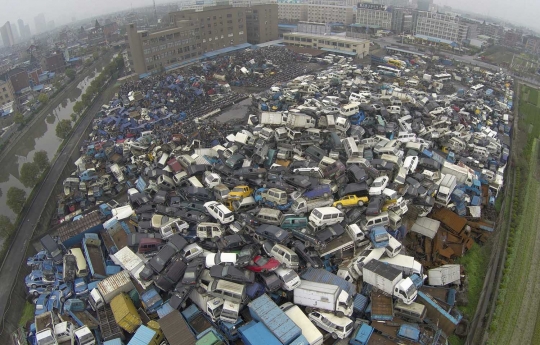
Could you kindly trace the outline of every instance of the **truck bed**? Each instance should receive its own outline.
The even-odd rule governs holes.
[[[396,342],[391,340],[384,336],[374,332],[371,336],[367,344],[368,345],[394,345],[397,343]]]
[[[122,330],[119,327],[114,318],[114,315],[110,306],[106,305],[98,310],[98,318],[100,323],[99,327],[100,327],[101,334],[104,341],[111,340],[119,337],[124,338]]]
[[[391,296],[388,296],[381,293],[375,293],[371,292],[371,303],[372,301],[371,310],[371,316],[372,320],[386,320],[388,321],[393,319],[393,301]]]
[[[103,259],[102,253],[100,247],[95,246],[91,245],[86,245],[87,250],[90,258],[93,269],[95,273],[104,277],[106,276],[106,272]]]
[[[326,255],[330,254],[340,249],[344,251],[350,249],[352,249],[354,244],[353,241],[348,234],[349,233],[344,233],[344,234],[328,243],[324,249],[320,252],[320,256],[323,257]]]
[[[212,326],[208,320],[200,313],[191,320],[190,319],[189,324],[196,333],[199,334],[201,333]]]
[[[40,315],[35,318],[35,324],[37,333],[38,332],[47,328],[50,328],[54,330],[54,321],[51,312],[47,312],[45,313]]]

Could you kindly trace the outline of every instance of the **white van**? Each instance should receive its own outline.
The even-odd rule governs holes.
[[[190,155],[184,154],[176,158],[178,162],[182,165],[184,169],[186,169],[190,166],[196,164],[195,160],[190,156]]]
[[[309,319],[299,307],[290,302],[288,302],[281,305],[280,308],[301,330],[303,335],[307,340],[309,345],[322,345],[324,339],[322,334],[317,328]]]
[[[412,142],[416,141],[416,134],[414,133],[404,132],[402,131],[398,133],[397,140],[398,140],[403,143]]]
[[[274,271],[280,280],[282,284],[282,288],[287,291],[292,291],[299,286],[301,282],[300,278],[297,273],[293,270],[288,268],[279,267]]]
[[[174,182],[176,186],[181,186],[186,183],[189,177],[189,176],[186,172],[182,171],[173,176],[173,182]]]
[[[158,162],[157,165],[158,168],[163,169],[167,166],[167,163],[169,156],[167,153],[162,153],[161,157],[160,157]]]
[[[309,217],[309,221],[317,227],[327,226],[335,224],[340,223],[344,220],[344,213],[335,207],[321,207],[313,209]]]
[[[408,80],[404,83],[408,86],[414,87],[418,86],[419,82],[417,79],[410,79]]]
[[[237,303],[243,303],[247,301],[246,286],[244,285],[235,283],[221,279],[219,280],[214,280],[210,285],[208,293],[212,296],[217,298],[221,298],[225,300]]]
[[[405,181],[407,177],[408,171],[405,167],[400,167],[399,171],[398,172],[394,178],[394,183],[399,184],[405,184]]]
[[[225,235],[225,233],[222,228],[220,224],[216,223],[208,222],[202,222],[197,225],[196,232],[197,237],[202,240],[207,239],[217,239],[224,235]]]
[[[346,317],[339,317],[333,314],[316,311],[309,314],[309,319],[313,321],[317,326],[326,331],[331,333],[333,339],[343,339],[348,337],[352,333],[353,327],[353,322],[350,318]]]
[[[342,143],[348,158],[359,157],[361,157],[360,152],[354,138],[350,137],[349,137],[342,140]]]
[[[275,244],[272,248],[269,254],[277,260],[283,265],[288,268],[297,269],[299,265],[299,260],[298,256],[294,251],[287,247],[279,244]]]
[[[385,250],[386,254],[390,257],[394,257],[400,253],[402,248],[402,244],[391,235],[389,233],[389,244],[386,246]]]
[[[176,188],[176,185],[174,181],[169,177],[165,175],[160,175],[157,180],[157,184],[160,188],[161,189],[168,190],[172,190]]]
[[[187,179],[189,185],[194,186],[192,187],[204,188],[204,186],[196,176],[193,176]]]
[[[232,206],[233,210],[236,212],[244,212],[251,209],[255,208],[257,206],[257,202],[255,201],[254,197],[250,196],[242,199],[233,201]]]
[[[408,174],[409,173],[413,173],[416,171],[418,164],[419,159],[418,156],[407,156],[404,161],[403,166],[403,168],[407,169]]]
[[[381,212],[381,214],[374,216],[366,216],[366,218],[361,221],[359,225],[362,231],[366,232],[372,229],[374,226],[379,225],[388,225],[389,219],[389,217],[388,212]]]
[[[473,150],[473,153],[479,155],[479,156],[487,158],[489,156],[489,152],[486,147],[475,146]]]
[[[350,103],[345,105],[340,109],[340,115],[344,116],[345,117],[349,117],[354,115],[359,112],[359,103],[353,102]]]
[[[382,160],[396,164],[397,166],[401,166],[403,164],[403,160],[399,157],[395,155],[391,154],[383,153],[380,157]]]

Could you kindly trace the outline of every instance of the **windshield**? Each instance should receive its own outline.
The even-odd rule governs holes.
[[[382,181],[375,181],[373,184],[374,187],[381,187],[382,185]]]
[[[267,259],[263,257],[262,257],[255,263],[259,266],[263,266],[267,264],[268,263],[268,259]]]
[[[193,272],[187,271],[186,273],[185,271],[184,278],[185,279],[194,279],[195,277],[195,273]]]
[[[386,233],[380,233],[375,236],[375,241],[377,242],[381,242],[388,241],[389,239],[388,234]]]
[[[296,276],[296,274],[292,271],[284,275],[283,279],[287,282],[293,280]]]
[[[294,263],[298,263],[299,261],[299,259],[297,255],[295,254],[293,255],[291,255],[291,261]]]
[[[243,192],[243,188],[235,188],[234,187],[233,192],[241,192],[239,193]]]
[[[406,294],[408,298],[410,298],[415,294],[417,290],[415,285],[411,285],[406,291]]]

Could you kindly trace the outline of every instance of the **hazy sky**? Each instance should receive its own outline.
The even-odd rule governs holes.
[[[34,31],[34,17],[40,13],[44,13],[47,21],[54,20],[57,25],[71,22],[73,16],[79,19],[107,13],[128,8],[152,5],[152,0],[0,0],[0,26],[8,20],[15,22],[21,17]],[[507,19],[514,23],[520,23],[540,30],[540,21],[538,17],[540,13],[540,0],[435,0],[435,3],[452,6],[454,8],[468,9],[470,11]],[[169,3],[174,1],[168,0],[156,0],[156,3]]]

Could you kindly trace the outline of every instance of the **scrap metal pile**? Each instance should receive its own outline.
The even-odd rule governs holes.
[[[466,272],[454,260],[464,255],[474,242],[484,243],[495,228],[494,201],[501,190],[510,148],[512,79],[501,73],[492,74],[456,68],[452,73],[472,79],[463,85],[472,85],[484,79],[483,86],[464,87],[450,94],[436,93],[449,80],[434,74],[435,80],[418,64],[399,78],[358,66],[338,57],[335,65],[319,73],[302,75],[290,81],[276,83],[264,94],[251,96],[254,113],[238,125],[189,120],[212,109],[192,112],[193,106],[202,107],[210,95],[224,92],[214,76],[228,64],[225,80],[247,81],[232,68],[240,58],[262,67],[264,55],[256,49],[192,69],[198,77],[185,78],[175,75],[125,84],[118,97],[97,121],[73,177],[64,182],[64,198],[73,206],[55,231],[56,239],[48,235],[41,240],[44,250],[27,261],[35,269],[26,279],[26,285],[36,300],[36,339],[62,338],[68,332],[83,344],[95,344],[95,336],[104,341],[120,338],[146,344],[228,343],[261,344],[400,344],[446,344],[450,334],[467,335],[467,322],[457,308]],[[83,214],[83,203],[99,204],[99,208]]]

